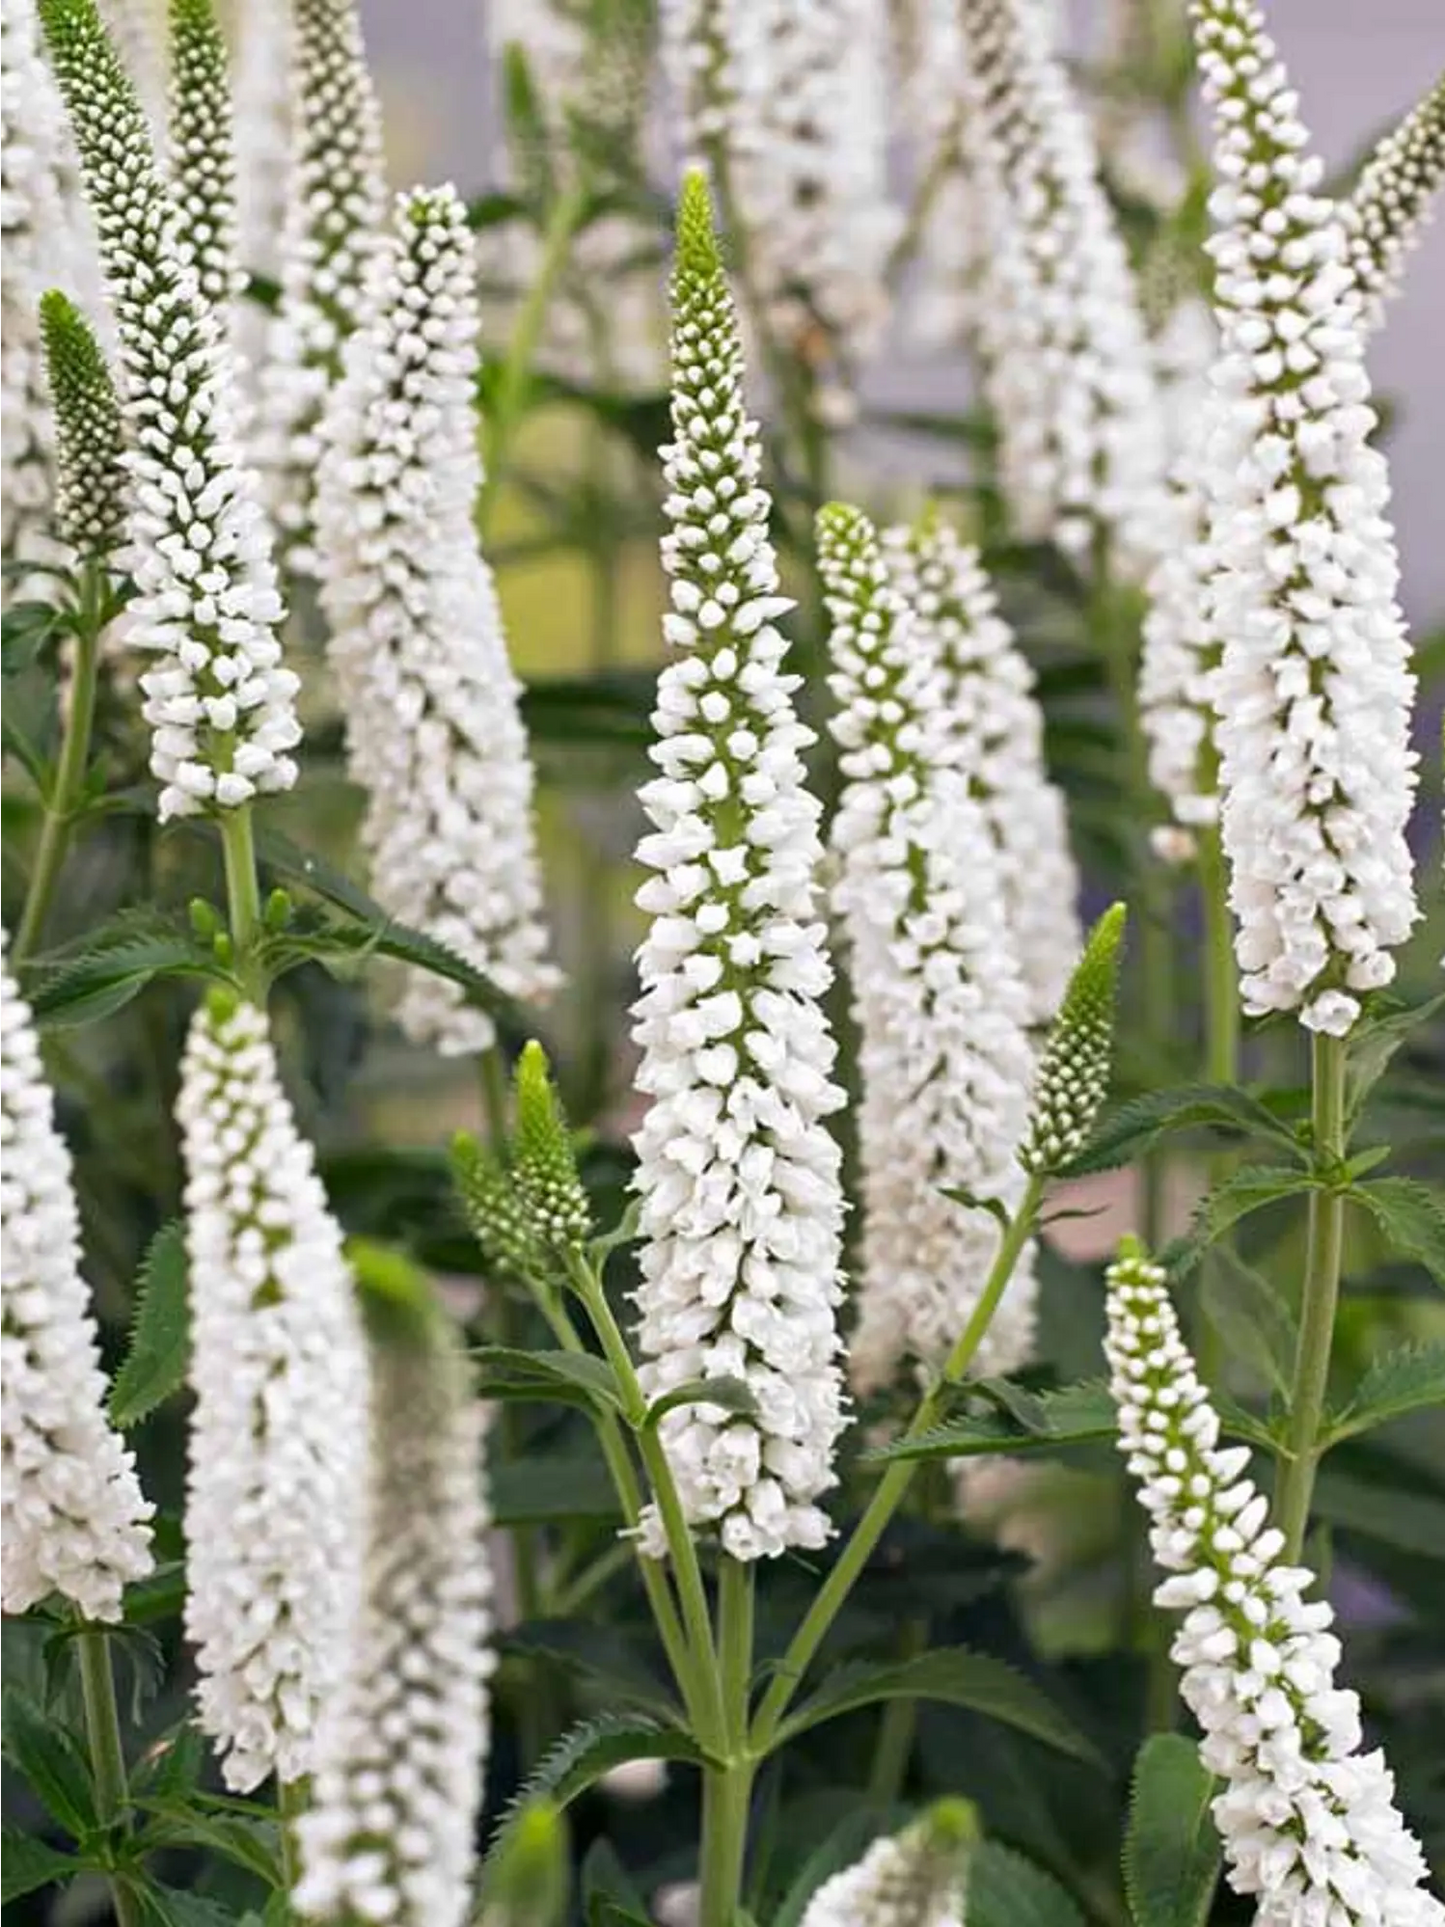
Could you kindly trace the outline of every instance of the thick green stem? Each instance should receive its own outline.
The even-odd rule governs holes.
[[[1344,1198],[1336,1179],[1345,1155],[1345,1099],[1347,1052],[1343,1040],[1316,1033],[1312,1043],[1312,1112],[1314,1156],[1324,1184],[1311,1194],[1308,1250],[1292,1389],[1286,1456],[1278,1493],[1276,1523],[1285,1535],[1284,1560],[1291,1565],[1299,1561],[1306,1533],[1319,1453],[1319,1436],[1325,1404],[1339,1291],[1343,1238]]]
[[[122,1742],[108,1636],[102,1627],[88,1625],[76,1639],[86,1727],[94,1781],[97,1817],[103,1827],[117,1827],[125,1822],[129,1804],[128,1778]],[[141,1916],[136,1899],[124,1878],[117,1876],[111,1880],[112,1902],[119,1927],[139,1927]]]
[[[222,811],[219,816],[230,932],[239,959],[243,961],[256,936],[262,917],[251,806],[247,803]]]
[[[277,1807],[279,1844],[285,1890],[289,1896],[297,1883],[300,1872],[296,1823],[306,1812],[310,1803],[310,1786],[308,1778],[302,1778],[292,1781],[279,1781],[277,1787]],[[292,1917],[288,1909],[288,1920]]]
[[[777,1668],[753,1723],[752,1749],[760,1758],[771,1748],[789,1704],[818,1649],[917,1474],[918,1461],[896,1461],[888,1467],[844,1549],[819,1590]],[[1032,1174],[1021,1202],[1005,1233],[983,1293],[942,1372],[918,1406],[903,1438],[914,1440],[937,1422],[949,1391],[967,1372],[986,1334],[1036,1220],[1043,1191],[1043,1178]]]
[[[98,680],[101,624],[92,593],[87,589],[77,625],[71,697],[53,789],[45,802],[40,841],[20,921],[11,946],[12,959],[18,963],[31,953],[41,940],[71,840],[88,766]]]
[[[739,1907],[745,1864],[750,1797],[756,1763],[748,1747],[754,1611],[754,1565],[723,1554],[720,1558],[718,1582],[718,1647],[723,1697],[726,1756],[721,1764],[704,1770],[700,1927],[733,1927]]]
[[[478,527],[486,536],[504,478],[509,445],[526,404],[533,366],[550,302],[568,259],[574,237],[590,200],[586,186],[580,181],[562,191],[553,203],[543,235],[541,257],[517,319],[493,402],[483,419],[484,480],[478,510]]]

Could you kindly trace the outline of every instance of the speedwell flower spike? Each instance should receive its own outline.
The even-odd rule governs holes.
[[[79,558],[108,557],[121,545],[125,530],[127,484],[122,413],[114,384],[99,344],[86,320],[65,294],[52,289],[41,300],[40,317],[49,383],[54,407],[56,436],[55,533]]]
[[[1285,1537],[1269,1523],[1267,1499],[1246,1476],[1248,1449],[1220,1445],[1221,1423],[1181,1336],[1162,1271],[1129,1239],[1107,1275],[1107,1354],[1119,1423],[1119,1443],[1149,1519],[1155,1559],[1171,1574],[1157,1588],[1154,1603],[1185,1615],[1171,1652],[1183,1672],[1181,1692],[1203,1730],[1201,1760],[1225,1785],[1212,1807],[1235,1892],[1254,1897],[1260,1927],[1297,1927],[1307,1921],[1354,1927],[1441,1927],[1445,1909],[1423,1889],[1425,1858],[1394,1805],[1394,1783],[1381,1752],[1363,1753],[1358,1697],[1334,1683],[1341,1652],[1328,1603],[1305,1599],[1316,1579],[1309,1570],[1280,1563]]]
[[[1034,1087],[1031,1118],[1020,1160],[1026,1170],[1044,1176],[1060,1169],[1084,1147],[1108,1092],[1112,1065],[1115,1020],[1126,910],[1118,903],[1105,912],[1091,932],[1045,1044]]]
[[[239,293],[242,282],[237,255],[236,165],[226,44],[211,0],[170,0],[171,79],[170,83],[169,166],[171,187],[182,213],[180,230],[189,264],[195,268],[202,293],[211,304],[223,312]]]
[[[18,1614],[57,1592],[94,1620],[119,1620],[124,1586],[152,1571],[149,1522],[153,1509],[142,1497],[133,1459],[104,1413],[106,1383],[89,1292],[80,1271],[80,1228],[69,1151],[55,1124],[53,1096],[44,1078],[33,1015],[9,974],[5,933],[0,932],[0,1137],[4,1153],[0,1195],[0,1289],[3,1293],[4,1400],[0,1444],[4,1549],[3,1608]]]
[[[367,263],[384,227],[386,204],[381,112],[371,77],[355,0],[294,0],[289,165],[281,246],[280,302],[266,345],[262,371],[258,452],[286,575],[313,578],[318,570],[312,524],[313,492],[323,451],[318,431],[329,393],[341,374],[343,349],[360,318]]]
[[[215,991],[195,1014],[184,1058],[178,1112],[186,1174],[184,1196],[192,1328],[190,1382],[195,1395],[185,1519],[188,1556],[187,1635],[197,1650],[199,1724],[219,1744],[227,1786],[244,1793],[274,1772],[286,1783],[313,1771],[317,1717],[340,1688],[360,1600],[368,1365],[350,1270],[307,1143],[297,1131],[262,1011]]]
[[[511,1168],[498,1153],[467,1133],[458,1133],[452,1148],[452,1171],[466,1216],[485,1260],[501,1280],[530,1285],[548,1277],[553,1268],[549,1252],[537,1241],[534,1220],[520,1195]]]
[[[1364,325],[1373,328],[1381,324],[1386,301],[1399,290],[1405,259],[1416,249],[1433,214],[1432,202],[1445,176],[1445,80],[1443,76],[1399,125],[1379,140],[1342,212],[1349,241],[1349,258],[1364,304]]]
[[[847,938],[863,1088],[858,1124],[864,1217],[858,1322],[848,1351],[852,1382],[863,1393],[890,1382],[906,1359],[936,1371],[973,1311],[1001,1234],[993,1213],[963,1208],[947,1190],[1016,1206],[1025,1183],[1015,1152],[1027,1126],[1033,1062],[1027,1035],[1029,1001],[1008,932],[997,852],[961,766],[942,661],[894,587],[876,533],[861,511],[835,503],[818,516],[818,557],[828,615],[842,789],[831,838],[837,869],[831,904]],[[1029,1251],[982,1349],[982,1370],[1005,1373],[1023,1361],[1031,1344],[1035,1292]]]
[[[965,1927],[970,1865],[980,1832],[975,1811],[966,1800],[939,1800],[903,1832],[878,1839],[858,1863],[827,1880],[811,1897],[801,1927]]]
[[[832,979],[816,905],[820,807],[806,789],[802,751],[814,738],[796,717],[777,618],[791,606],[779,590],[757,425],[744,414],[738,328],[700,173],[688,175],[681,194],[673,285],[673,439],[664,452],[670,605],[663,631],[674,652],[659,676],[651,757],[660,772],[640,796],[655,831],[640,842],[638,858],[653,873],[637,896],[652,921],[638,957],[642,989],[634,1035],[643,1055],[637,1084],[653,1101],[636,1138],[643,1246],[639,1336],[649,1397],[705,1375],[744,1378],[757,1400],[755,1418],[700,1404],[668,1411],[659,1427],[689,1520],[718,1528],[725,1550],[744,1560],[823,1543],[830,1527],[816,1500],[834,1482],[833,1451],[843,1421],[837,1319],[842,1201],[838,1150],[823,1121],[844,1099],[830,1078],[836,1052],[820,1002]]]
[[[532,819],[534,776],[491,571],[479,548],[473,513],[481,477],[474,404],[479,355],[473,243],[464,205],[452,187],[400,195],[391,229],[373,250],[359,328],[348,345],[346,373],[331,399],[321,439],[328,454],[314,504],[323,562],[321,596],[345,712],[349,766],[369,798],[362,836],[370,854],[372,890],[387,912],[453,949],[515,999],[541,999],[557,985],[542,909],[542,882]],[[408,1036],[454,1056],[488,1048],[496,1036],[492,1017],[465,1001],[461,988],[419,969],[405,974],[397,1016]]]
[[[1391,981],[1393,954],[1418,916],[1406,830],[1417,781],[1409,728],[1416,684],[1397,596],[1398,572],[1385,459],[1370,441],[1376,422],[1365,365],[1360,296],[1338,212],[1317,191],[1322,172],[1297,113],[1297,100],[1253,0],[1201,0],[1193,11],[1203,87],[1215,115],[1214,296],[1222,340],[1207,442],[1209,622],[1225,643],[1215,682],[1223,844],[1229,861],[1242,995],[1247,1012],[1295,1011],[1308,1029],[1342,1036],[1360,1014],[1359,994]]]
[[[296,1825],[301,1867],[293,1905],[303,1919],[332,1923],[363,1921],[394,1927],[460,1927],[469,1917],[477,1819],[489,1731],[492,1595],[483,1459],[486,1413],[472,1390],[470,1368],[442,1311],[433,1305],[399,1302],[367,1302],[371,1391],[371,1437],[366,1489],[365,1561],[362,1602],[343,1680],[320,1716],[308,1807]]]
[[[128,539],[137,589],[128,618],[127,642],[162,659],[140,678],[152,734],[151,768],[161,781],[161,819],[244,805],[260,791],[289,789],[298,773],[290,752],[301,738],[294,701],[299,679],[282,665],[277,631],[283,614],[254,474],[245,466],[239,443],[237,366],[187,257],[179,211],[156,166],[142,111],[97,16],[94,0],[42,0],[42,16],[59,84],[70,112],[118,328],[130,447]]]
[[[593,1233],[591,1207],[578,1170],[574,1144],[552,1080],[546,1053],[540,1043],[530,1040],[523,1048],[516,1072],[516,1124],[512,1147],[513,1173],[537,1238],[547,1249],[562,1252],[583,1247]]]

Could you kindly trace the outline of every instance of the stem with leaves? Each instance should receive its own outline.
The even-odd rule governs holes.
[[[757,1761],[748,1744],[754,1620],[754,1566],[724,1554],[720,1556],[718,1587],[718,1646],[726,1739],[726,1756],[719,1765],[704,1768],[700,1927],[733,1927],[744,1872],[750,1799]]]
[[[76,1641],[88,1743],[93,1773],[97,1818],[104,1828],[118,1828],[126,1822],[129,1808],[128,1778],[120,1729],[109,1639],[104,1627],[87,1623]],[[134,1893],[121,1875],[111,1878],[111,1894],[118,1927],[139,1927],[141,1916]]]
[[[1343,1238],[1344,1196],[1340,1176],[1346,1149],[1345,1107],[1347,1048],[1341,1039],[1317,1033],[1312,1038],[1312,1121],[1314,1157],[1320,1185],[1311,1193],[1308,1252],[1291,1395],[1287,1450],[1277,1503],[1277,1523],[1287,1539],[1283,1557],[1291,1565],[1299,1563],[1307,1528],[1317,1466],[1339,1293]]]

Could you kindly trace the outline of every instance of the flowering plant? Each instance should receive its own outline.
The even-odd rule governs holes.
[[[1328,180],[1257,0],[1131,7],[1094,70],[1075,69],[1038,0],[545,0],[490,8],[506,153],[489,192],[387,187],[382,105],[352,0],[4,0],[4,438],[3,1477],[7,1920],[148,1927],[1229,1927],[1436,1927],[1445,1812],[1432,1746],[1442,1655],[1445,1195],[1439,1189],[1438,860],[1419,860],[1417,685],[1440,650],[1407,631],[1369,356],[1445,168],[1445,89],[1386,131],[1352,180]],[[977,409],[899,417],[876,404],[874,375],[920,317],[976,375]],[[586,628],[586,664],[546,654]]]

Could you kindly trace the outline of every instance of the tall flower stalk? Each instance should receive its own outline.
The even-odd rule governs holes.
[[[171,68],[169,130],[169,176],[181,216],[180,231],[189,265],[195,269],[202,296],[226,318],[242,284],[237,251],[237,172],[226,44],[211,0],[170,0]]]

